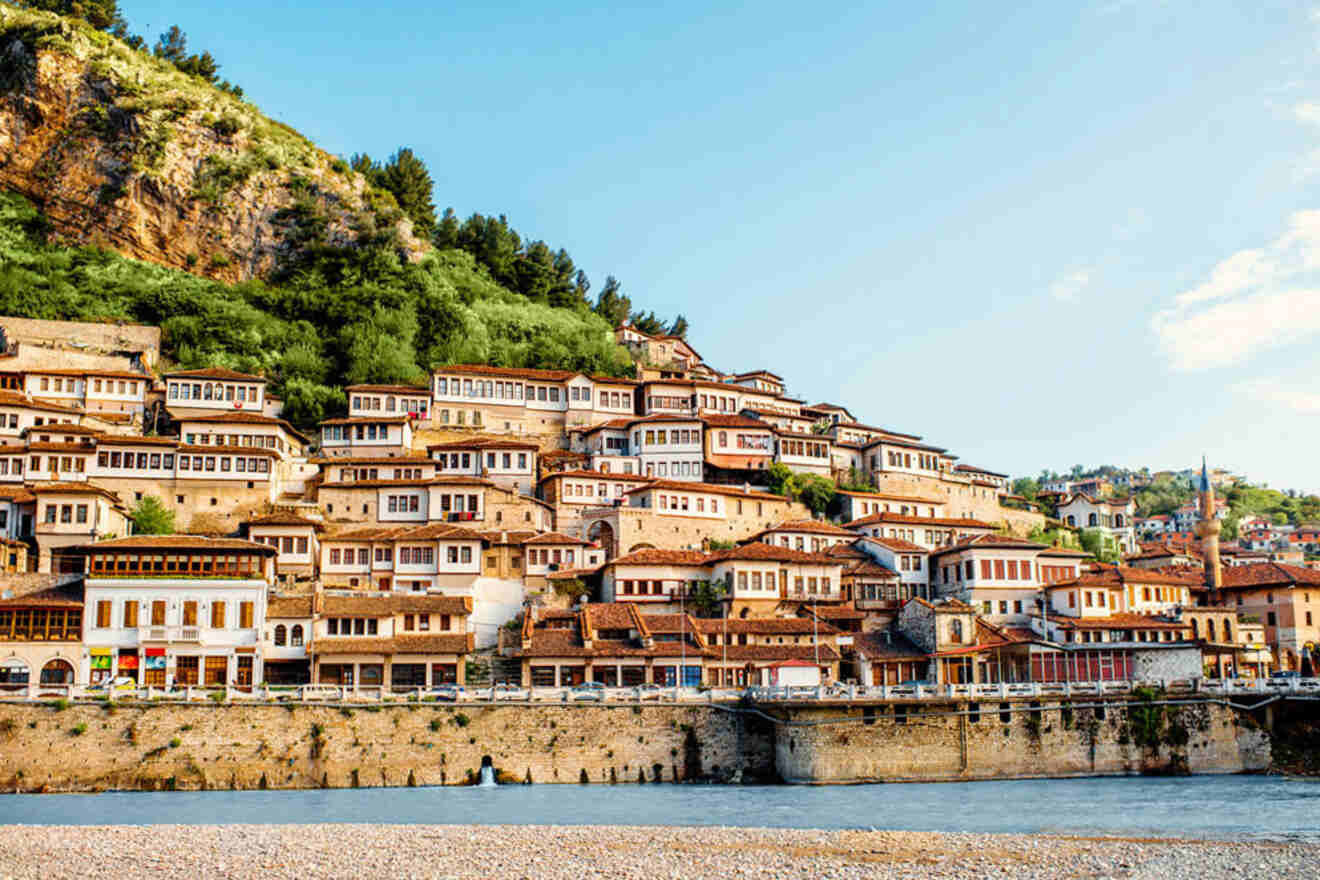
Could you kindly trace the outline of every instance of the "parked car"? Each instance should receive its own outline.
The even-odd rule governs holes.
[[[1269,677],[1272,679],[1299,679],[1301,676],[1299,671],[1293,670],[1280,670],[1271,673]]]
[[[633,688],[633,694],[634,698],[640,701],[660,701],[663,689],[659,685],[653,684],[641,684]]]
[[[465,694],[464,688],[455,684],[443,684],[433,688],[431,693],[437,701],[456,702],[464,698]]]
[[[491,699],[496,701],[511,700],[525,700],[529,699],[529,690],[515,684],[506,682],[494,685],[491,690]]]
[[[603,701],[604,697],[605,689],[604,685],[598,682],[584,682],[573,687],[568,693],[568,699],[571,701]]]

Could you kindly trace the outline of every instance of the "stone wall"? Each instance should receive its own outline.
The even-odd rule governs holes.
[[[1057,702],[1042,701],[1037,711],[1026,701],[1002,703],[931,702],[906,707],[895,704],[864,708],[816,708],[778,712],[786,723],[776,724],[776,769],[785,781],[819,783],[962,780],[1165,773],[1227,773],[1261,771],[1270,765],[1269,739],[1254,725],[1242,723],[1232,710],[1214,703],[1162,708],[1114,701],[1103,708],[1065,708]],[[961,714],[971,707],[978,712]]]
[[[0,320],[0,341],[5,344],[20,343],[60,350],[58,354],[52,354],[49,362],[25,361],[24,366],[72,367],[79,368],[93,365],[76,359],[79,354],[138,352],[144,353],[149,364],[154,364],[158,358],[161,340],[161,328],[154,326],[106,323],[57,321],[3,316]],[[82,350],[69,351],[71,340],[77,340]],[[126,369],[121,359],[118,366],[105,369]],[[35,352],[24,351],[20,354],[37,356]]]
[[[379,707],[182,704],[124,704],[76,703],[61,709],[58,704],[0,704],[0,788],[7,790],[85,791],[109,789],[294,788],[466,784],[475,779],[487,755],[503,781],[543,783],[637,783],[703,778],[723,780],[772,776],[771,725],[741,715],[704,706],[624,705],[460,705],[428,703]]]
[[[1156,772],[1224,773],[1260,771],[1270,766],[1270,744],[1262,729],[1217,703],[1166,707],[1117,701],[1098,709],[1016,701],[1004,716],[998,702],[971,704],[978,714],[967,715],[967,702],[852,706],[774,707],[775,723],[760,715],[705,705],[489,705],[424,703],[387,706],[190,704],[0,704],[0,790],[89,791],[109,789],[293,788],[469,784],[488,757],[502,782],[611,783],[775,780],[802,783],[842,783],[1116,775]]]
[[[1024,537],[1044,525],[1045,519],[1042,514],[1002,507],[999,503],[998,493],[993,489],[957,480],[949,480],[897,472],[878,472],[873,474],[878,492],[927,498],[942,501],[945,505],[944,516],[952,518],[972,518],[995,524],[1003,523],[1014,536]]]

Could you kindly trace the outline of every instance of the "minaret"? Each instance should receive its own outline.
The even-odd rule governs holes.
[[[1216,603],[1220,597],[1222,578],[1219,550],[1219,536],[1222,526],[1216,517],[1214,493],[1209,479],[1204,455],[1200,486],[1200,518],[1195,530],[1202,543],[1202,553],[1205,571],[1205,584],[1209,591],[1210,603]]]

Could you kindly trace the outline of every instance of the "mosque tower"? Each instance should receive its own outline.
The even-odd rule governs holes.
[[[1204,456],[1199,492],[1200,506],[1200,518],[1194,530],[1201,541],[1205,573],[1205,584],[1210,593],[1209,597],[1212,604],[1218,601],[1222,584],[1222,573],[1219,550],[1219,539],[1221,524],[1216,516],[1214,492],[1209,477]]]

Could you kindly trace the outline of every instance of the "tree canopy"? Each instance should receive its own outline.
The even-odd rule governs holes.
[[[166,509],[158,497],[151,495],[145,495],[130,512],[134,534],[153,535],[173,534],[175,530],[175,512]]]

